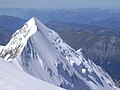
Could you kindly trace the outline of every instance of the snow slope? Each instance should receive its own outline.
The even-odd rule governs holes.
[[[13,48],[15,48],[16,49],[9,49],[10,46],[11,48],[11,44],[7,43],[9,44],[6,46],[5,46],[0,55],[3,58],[8,61],[12,59],[12,64],[16,65],[17,67],[22,68],[22,70],[32,75],[33,76],[38,78],[42,80],[60,87],[70,90],[116,90],[120,90],[115,85],[115,84],[109,75],[87,58],[82,51],[83,50],[79,50],[79,52],[77,52],[62,40],[58,34],[54,31],[48,28],[44,25],[38,20],[36,18],[32,18],[31,20],[27,22],[28,28],[36,27],[36,28],[30,29],[29,29],[32,32],[28,34],[28,38],[24,37],[23,38],[20,42],[21,43],[12,43]],[[12,54],[11,53],[8,52],[12,50],[12,52],[19,51],[18,53]],[[19,35],[21,36],[18,35],[18,37],[16,36],[15,35],[15,39],[23,36]],[[16,48],[20,45],[22,45],[21,48]],[[9,53],[9,58],[6,59],[6,57]],[[22,30],[27,31],[28,29],[25,28]],[[10,42],[12,42],[15,40],[13,39],[12,38]],[[26,45],[26,43],[27,39],[28,41]],[[25,49],[24,47],[25,45]]]
[[[32,76],[31,76],[28,74],[20,70],[14,66],[10,63],[5,62],[5,61],[0,58],[0,90],[64,90],[60,88],[49,84],[38,79]]]

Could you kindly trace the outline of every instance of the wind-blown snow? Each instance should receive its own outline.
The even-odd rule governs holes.
[[[65,90],[58,87],[51,85],[40,80],[34,77],[33,77],[26,73],[22,71],[21,71],[14,66],[10,63],[6,63],[5,61],[0,58],[0,90]]]
[[[23,39],[20,43],[22,42],[22,48],[17,48],[18,53],[14,55],[10,55],[7,59],[6,58],[5,50],[10,51],[7,46],[11,47],[11,44],[9,44],[2,50],[1,55],[2,58],[9,60],[9,58],[13,60],[12,63],[13,64],[20,68],[22,68],[22,70],[28,73],[33,76],[52,84],[59,86],[68,90],[114,90],[119,90],[115,85],[115,84],[109,75],[105,72],[100,67],[96,65],[90,60],[86,57],[81,49],[78,51],[76,51],[63,41],[58,34],[54,31],[48,28],[38,20],[36,18],[32,18],[30,21],[30,25],[28,20],[28,27],[31,33],[28,34],[28,38],[22,38],[26,40],[24,41]],[[15,46],[13,43],[13,46],[17,47],[17,44],[20,45],[17,43],[15,41]],[[17,49],[12,49],[12,52],[15,52],[16,50]],[[11,39],[11,42],[14,41],[15,37],[14,39]],[[24,31],[29,30],[25,28]],[[20,36],[18,35],[19,39],[21,36],[20,34]],[[26,41],[28,40],[27,44],[26,45]],[[11,58],[15,58],[14,60]],[[25,27],[26,25],[22,26]],[[23,51],[22,52],[22,53],[19,52]],[[32,26],[32,30],[31,28]]]

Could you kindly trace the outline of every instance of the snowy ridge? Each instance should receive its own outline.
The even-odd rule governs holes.
[[[27,28],[23,28],[27,26],[25,25],[22,27],[24,31],[29,31],[30,33],[26,35],[26,37],[22,39],[19,43],[15,43],[17,42],[11,44],[11,42],[16,41],[13,39],[18,39],[22,37],[23,33],[21,36],[21,34],[12,38],[8,44],[8,45],[3,48],[1,53],[0,56],[6,60],[11,61],[9,60],[13,60],[12,63],[15,64],[23,69],[23,71],[24,71],[32,75],[33,76],[38,78],[49,83],[59,86],[68,90],[108,90],[120,90],[120,89],[115,86],[115,84],[109,75],[96,65],[90,60],[86,57],[82,51],[82,49],[78,51],[76,51],[63,41],[58,34],[54,31],[48,28],[38,20],[36,18],[29,19],[31,20],[27,22],[28,27]],[[18,45],[22,46],[20,47],[22,48],[18,48]],[[19,53],[14,53],[17,51]],[[11,51],[10,53],[8,52]],[[18,33],[21,29],[18,32],[17,30]],[[17,46],[17,50],[16,48]],[[7,50],[7,54],[6,52]],[[11,53],[12,51],[12,55]]]
[[[40,80],[33,77],[26,73],[22,71],[21,71],[15,67],[10,63],[6,63],[5,61],[0,58],[0,90],[65,90],[58,87],[54,86]]]
[[[27,22],[25,23],[23,27],[18,30],[13,34],[11,39],[8,44],[4,47],[4,50],[3,48],[0,54],[1,57],[5,59],[3,60],[10,61],[16,57],[21,53],[27,42],[28,38],[32,36],[37,30],[37,28],[35,24],[35,22],[33,18],[32,18]]]

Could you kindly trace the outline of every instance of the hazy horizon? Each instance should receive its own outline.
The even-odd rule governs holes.
[[[101,1],[95,0],[90,0],[92,1],[88,0],[65,0],[67,1],[63,0],[50,0],[52,1],[46,0],[18,0],[20,1],[12,0],[0,0],[0,8],[21,8],[25,9],[32,8],[41,9],[39,8],[44,9],[68,9],[83,8],[94,8],[109,9],[120,9],[120,0],[113,0],[115,1],[111,0],[99,0]]]

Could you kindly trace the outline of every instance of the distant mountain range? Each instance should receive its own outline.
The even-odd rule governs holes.
[[[36,17],[41,20],[41,21],[45,23],[52,20],[59,20],[67,22],[75,22],[87,24],[92,22],[97,21],[103,20],[116,14],[120,14],[120,10],[107,10],[96,8],[75,9],[66,9],[58,10],[60,9],[52,10],[47,9],[49,10],[35,9],[27,9],[11,8],[0,8],[0,15],[6,15],[15,16],[19,17],[23,19],[29,19],[34,16],[35,17]]]
[[[9,16],[4,15],[0,15],[0,26],[4,27],[2,28],[11,29],[12,31],[16,31],[15,30],[19,28],[17,27],[21,27],[24,22],[25,24],[25,20],[22,19],[17,17]],[[7,26],[7,27],[6,28],[6,26]]]
[[[115,14],[117,15],[114,15],[104,20],[93,22],[92,23],[93,25],[97,25],[106,27],[116,29],[120,28],[120,14]]]
[[[22,24],[26,21],[17,17],[2,15],[0,15],[0,44],[2,45],[6,45],[10,38],[10,37],[14,31],[17,31],[15,30],[22,26]]]

